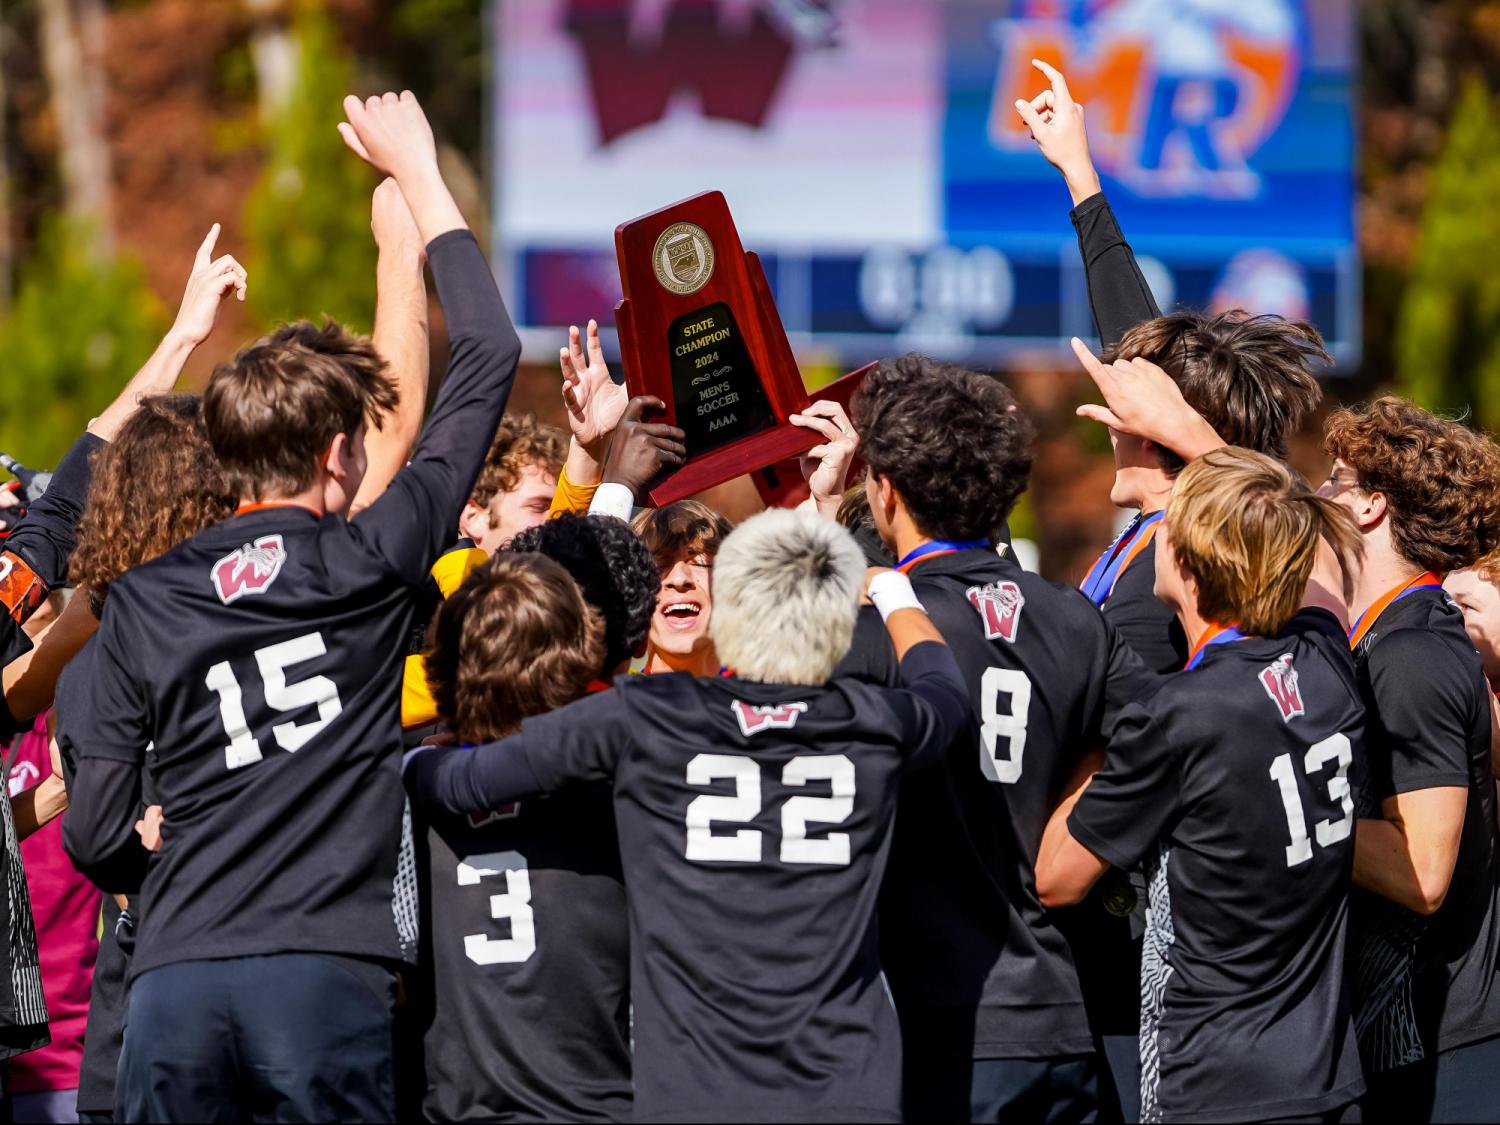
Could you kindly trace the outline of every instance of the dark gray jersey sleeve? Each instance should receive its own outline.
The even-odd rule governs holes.
[[[974,722],[966,685],[956,660],[946,644],[928,641],[910,648],[900,663],[900,675],[904,688],[887,693],[896,713],[905,753],[904,765],[907,770],[920,768],[938,761],[966,726]]]
[[[1070,214],[1077,236],[1080,254],[1084,265],[1091,309],[1101,343],[1107,346],[1118,342],[1127,330],[1139,323],[1158,317],[1161,313],[1139,267],[1132,250],[1122,233],[1106,197],[1101,191],[1081,202]]]
[[[354,526],[397,575],[418,586],[456,533],[458,519],[491,444],[509,396],[520,355],[520,342],[488,266],[472,233],[464,229],[438,236],[427,249],[448,332],[450,360],[438,397],[410,462],[396,475],[387,491],[352,521]]]

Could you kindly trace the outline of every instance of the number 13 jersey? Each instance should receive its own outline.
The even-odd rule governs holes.
[[[1346,636],[1330,613],[1307,610],[1276,638],[1256,637],[1207,646],[1199,666],[1169,678],[1153,699],[1125,710],[1112,737],[1104,766],[1081,796],[1067,823],[1074,838],[1102,859],[1121,867],[1146,859],[1151,876],[1141,1030],[1143,1121],[1261,1121],[1323,1113],[1351,1102],[1363,1089],[1344,974],[1345,942],[1354,850],[1355,786],[1362,782],[1364,716]]]

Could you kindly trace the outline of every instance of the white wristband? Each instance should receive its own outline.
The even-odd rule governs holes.
[[[898,571],[891,570],[882,572],[870,580],[867,591],[870,599],[880,613],[883,620],[888,620],[892,613],[905,609],[915,609],[925,613],[925,608],[916,596],[907,575]]]
[[[634,496],[630,489],[623,484],[607,482],[599,485],[595,492],[590,505],[589,514],[614,516],[628,523],[631,519],[634,507]]]

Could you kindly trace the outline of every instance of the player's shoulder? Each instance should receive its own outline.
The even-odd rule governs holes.
[[[1432,698],[1434,693],[1446,696],[1481,683],[1483,678],[1481,660],[1464,630],[1456,608],[1448,615],[1440,605],[1429,612],[1412,616],[1371,638],[1363,657],[1364,668],[1369,679],[1384,694],[1398,687],[1415,699]]]
[[[1012,560],[975,552],[964,552],[960,555],[937,559],[928,567],[918,567],[912,572],[913,588],[935,618],[955,613],[978,614],[990,635],[1015,636],[1028,621],[1045,623],[1047,627],[1067,631],[1070,636],[1081,637],[1091,632],[1103,637],[1105,630],[1103,618],[1096,606],[1075,587],[1027,571]]]

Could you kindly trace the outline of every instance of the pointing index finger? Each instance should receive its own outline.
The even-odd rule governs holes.
[[[1084,368],[1098,385],[1103,389],[1104,381],[1108,379],[1108,369],[1088,348],[1081,339],[1073,337],[1071,341],[1072,350]]]
[[[1032,65],[1046,76],[1059,103],[1071,102],[1072,98],[1065,79],[1061,72],[1041,59],[1032,59]]]
[[[212,226],[204,240],[200,245],[195,256],[195,266],[200,268],[209,264],[212,259],[214,249],[221,231],[221,225],[216,222]]]

